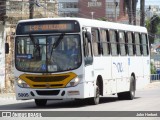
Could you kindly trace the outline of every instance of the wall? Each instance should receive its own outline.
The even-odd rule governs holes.
[[[4,31],[3,33],[4,29],[4,25],[2,24],[0,24],[0,93],[3,88],[4,88],[5,84],[5,60],[4,45],[4,38],[3,40],[4,36],[3,38],[4,34]]]
[[[86,1],[82,0],[79,0],[79,15],[80,17],[91,18],[93,17],[95,19],[105,17],[105,7],[106,1],[104,0],[84,0]]]

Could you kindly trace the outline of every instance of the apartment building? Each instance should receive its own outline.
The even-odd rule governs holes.
[[[106,19],[111,21],[117,19],[118,19],[122,16],[124,16],[124,7],[123,0],[58,0],[58,10],[59,16],[68,17],[77,17],[92,18],[96,19],[101,18],[106,18]]]

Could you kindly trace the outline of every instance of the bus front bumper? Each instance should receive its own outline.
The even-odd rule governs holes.
[[[77,86],[73,87],[64,88],[46,89],[36,89],[26,88],[22,88],[17,85],[15,86],[16,94],[16,99],[18,100],[22,100],[37,99],[65,99],[69,98],[70,99],[78,98],[83,99],[84,97],[84,93],[83,88],[84,88],[83,84],[78,84]]]

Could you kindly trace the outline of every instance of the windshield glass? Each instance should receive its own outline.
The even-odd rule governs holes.
[[[75,69],[79,67],[81,63],[81,54],[80,39],[79,35],[71,35],[59,34],[61,35],[45,36],[36,36],[18,37],[16,39],[16,51],[15,58],[16,68],[21,71],[28,72],[58,72]]]

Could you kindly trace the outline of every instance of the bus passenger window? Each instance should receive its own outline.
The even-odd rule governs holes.
[[[100,42],[98,29],[92,29],[92,34],[93,48],[93,52],[95,56],[97,56],[101,54],[100,47]]]
[[[143,51],[143,55],[146,56],[148,55],[148,46],[147,42],[148,44],[147,39],[147,35],[146,34],[142,34],[141,37],[142,45]]]
[[[124,32],[119,32],[119,36],[120,50],[120,54],[123,56],[127,55],[126,54],[125,41],[125,36]]]
[[[103,56],[108,56],[109,54],[109,45],[107,35],[107,31],[105,30],[101,30],[101,36],[102,48],[102,52]]]
[[[114,31],[109,31],[109,36],[111,44],[111,52],[113,56],[114,56],[118,55],[118,50],[116,38],[116,32]]]
[[[128,47],[128,53],[131,57],[132,56],[134,55],[133,48],[133,40],[132,33],[130,32],[127,33]]]
[[[139,33],[135,33],[135,43],[136,51],[136,55],[140,56],[141,55],[140,42],[140,38]]]
[[[87,65],[92,64],[93,60],[92,55],[91,42],[90,43],[85,35],[85,32],[83,32],[83,36],[84,50],[85,61],[85,65]]]

